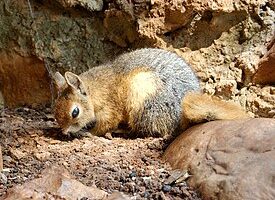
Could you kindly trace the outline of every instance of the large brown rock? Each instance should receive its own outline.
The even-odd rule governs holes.
[[[248,120],[228,121],[217,121],[204,124],[193,127],[182,134],[169,146],[164,155],[164,159],[170,163],[173,168],[188,169],[192,175],[189,182],[193,187],[199,188],[202,194],[205,199],[226,199],[230,200],[275,199],[275,119],[246,119]]]
[[[62,167],[54,166],[43,171],[42,177],[26,183],[25,184],[16,186],[9,190],[6,196],[1,199],[8,200],[21,200],[30,199],[37,200],[48,199],[73,200],[80,199],[101,200],[107,197],[107,193],[95,187],[88,187],[84,185],[76,180],[72,179],[69,173]]]
[[[25,57],[20,55],[16,53],[6,53],[2,52],[0,55],[0,89],[2,92],[5,104],[7,106],[13,107],[18,106],[30,105],[34,106],[46,104],[50,103],[51,98],[50,81],[49,75],[45,66],[43,62],[36,57],[32,56]]]
[[[258,68],[254,76],[253,82],[254,81],[255,83],[266,84],[275,84],[275,34],[272,40],[268,46],[268,51],[260,61],[259,64]]]
[[[42,105],[46,103],[51,103],[49,87],[50,82],[43,61],[44,60],[52,73],[59,71],[63,73],[66,71],[72,71],[79,73],[106,60],[112,59],[121,49],[114,44],[106,40],[106,32],[103,23],[102,14],[99,13],[103,5],[103,0],[97,0],[93,1],[87,0],[65,0],[43,1],[4,0],[0,2],[0,22],[1,26],[0,35],[0,83],[1,87],[0,90],[3,96],[5,106],[16,107],[24,105],[31,106]],[[0,97],[0,104],[3,103]],[[14,91],[13,95],[10,91]]]
[[[244,20],[250,12],[259,7],[266,4],[268,0],[252,1],[238,1],[230,0],[226,1],[216,0],[202,1],[198,0],[184,1],[159,0],[155,1],[138,1],[116,0],[110,2],[105,12],[105,25],[108,29],[109,34],[109,39],[120,46],[124,47],[128,44],[134,42],[137,37],[143,39],[136,42],[139,46],[148,45],[160,46],[164,48],[167,46],[164,35],[186,26],[192,27],[192,30],[185,32],[189,36],[182,38],[186,46],[190,47],[192,49],[197,49],[211,45],[215,39],[219,38],[223,32],[228,30],[233,26]],[[123,23],[114,22],[114,20],[118,21]],[[111,16],[113,20],[108,20]],[[111,10],[112,15],[109,14]],[[130,26],[124,26],[128,24]]]

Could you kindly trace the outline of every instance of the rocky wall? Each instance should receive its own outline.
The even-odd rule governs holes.
[[[0,39],[0,58],[1,62],[0,67],[0,83],[5,105],[13,107],[27,105],[31,106],[44,105],[51,102],[49,74],[50,72],[70,70],[79,73],[86,70],[90,67],[94,66],[115,56],[116,52],[120,52],[120,48],[116,45],[106,40],[106,32],[103,26],[101,13],[93,13],[80,6],[73,8],[63,7],[60,3],[53,1],[36,1],[30,0],[30,8],[27,0],[6,0],[0,2]],[[37,96],[37,83],[42,79],[47,82],[46,89],[42,91]],[[29,63],[29,66],[19,65],[15,61],[19,56],[23,63]],[[30,84],[24,86],[19,76],[29,80]],[[14,91],[21,91],[25,96],[23,97]],[[31,63],[36,63],[38,58],[40,61],[40,65],[34,65]],[[31,72],[36,71],[36,76]],[[49,73],[44,73],[46,69]],[[8,53],[9,59],[6,58]]]
[[[62,0],[48,1],[30,0],[32,11],[31,13],[27,0],[2,0],[0,4],[0,47],[1,55],[9,54],[17,57],[39,59],[44,66],[48,66],[50,72],[70,70],[79,73],[98,64],[111,59],[123,51],[143,47],[157,47],[174,51],[185,58],[193,66],[201,80],[201,84],[205,92],[225,99],[229,99],[239,102],[256,116],[271,117],[275,115],[275,106],[274,83],[270,82],[259,85],[251,82],[258,68],[258,63],[267,51],[267,47],[274,33],[274,3],[268,0],[252,1],[215,0],[205,1],[192,0],[188,1],[162,0],[136,0],[132,1],[120,0],[111,1],[107,0],[88,1],[84,0]],[[2,68],[8,68],[13,59],[0,63],[0,84],[6,106],[32,105],[39,105],[40,96],[35,102],[27,97],[22,98],[17,95],[12,95],[13,91],[6,89],[10,83],[5,82],[7,76],[14,76],[11,71]],[[31,96],[37,93],[34,86],[30,85],[20,90]],[[42,104],[51,102],[49,86],[45,86],[46,96],[40,99]],[[20,72],[25,77],[33,76],[27,70],[33,70],[36,64]],[[44,73],[43,77],[49,82],[47,73]]]

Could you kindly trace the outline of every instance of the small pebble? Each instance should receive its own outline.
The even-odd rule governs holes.
[[[143,195],[144,198],[149,198],[150,194],[148,191],[145,191]]]
[[[8,180],[7,176],[5,174],[1,173],[0,174],[0,182],[3,184],[7,184]]]
[[[137,173],[136,175],[136,171],[132,171],[129,175],[130,178],[136,177]]]
[[[172,188],[170,185],[164,184],[162,187],[162,191],[165,192],[170,192]]]
[[[105,134],[105,138],[111,140],[113,139],[112,134],[113,133],[108,132]]]

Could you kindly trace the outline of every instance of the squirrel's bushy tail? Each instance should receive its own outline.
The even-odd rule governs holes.
[[[183,115],[182,118],[183,122],[183,127],[186,127],[189,123],[194,124],[209,121],[225,119],[236,119],[249,118],[249,116],[241,106],[233,102],[223,101],[215,97],[209,95],[196,92],[189,92],[184,98],[182,102]]]

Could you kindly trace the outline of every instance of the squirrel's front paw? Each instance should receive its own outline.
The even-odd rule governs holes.
[[[87,131],[79,131],[75,133],[71,133],[70,136],[76,138],[88,137],[89,138],[93,137],[93,134]]]
[[[112,140],[113,138],[112,133],[110,132],[108,132],[103,136],[107,139]]]

